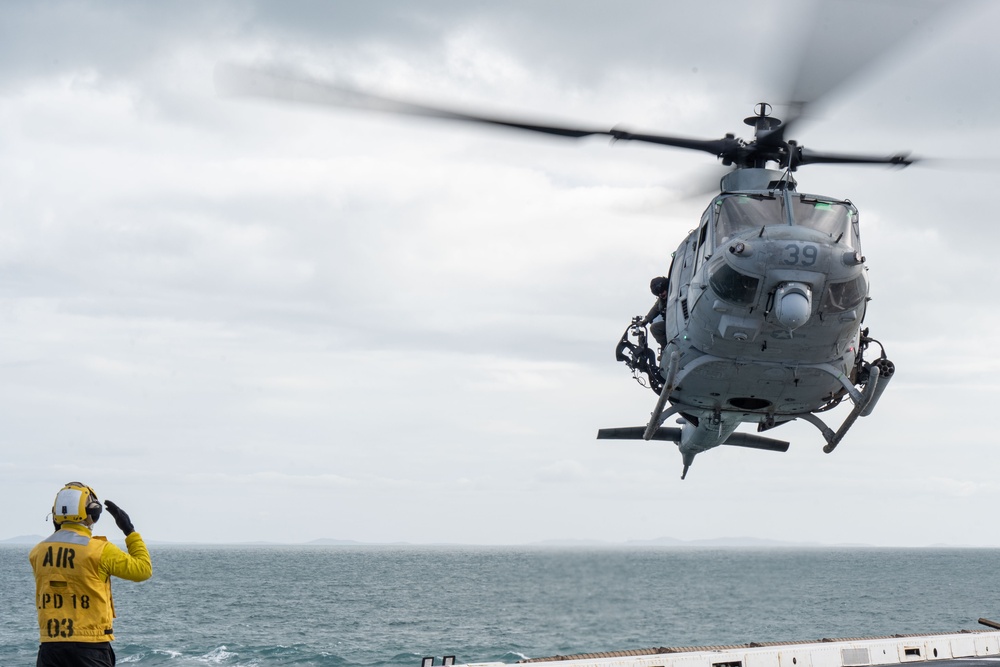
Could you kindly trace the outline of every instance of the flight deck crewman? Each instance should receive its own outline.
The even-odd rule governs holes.
[[[126,553],[103,537],[92,536],[91,527],[100,517],[103,509],[94,489],[79,482],[69,482],[57,493],[52,512],[56,532],[34,547],[29,556],[36,583],[36,602],[41,642],[35,667],[113,667],[115,656],[110,642],[114,639],[112,625],[115,615],[111,591],[111,576],[136,581],[150,579],[152,568],[149,553],[139,533],[135,531],[128,515],[110,500],[104,501],[108,511],[125,535]]]
[[[665,323],[665,318],[669,288],[669,281],[667,277],[660,276],[652,279],[650,283],[650,290],[657,299],[648,313],[640,323],[645,326],[651,323],[651,333],[661,349],[666,348],[667,342]]]

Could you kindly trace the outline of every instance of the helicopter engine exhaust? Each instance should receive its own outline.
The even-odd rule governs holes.
[[[812,308],[812,290],[808,284],[793,282],[781,285],[775,295],[775,315],[779,323],[789,331],[797,329],[808,321]]]

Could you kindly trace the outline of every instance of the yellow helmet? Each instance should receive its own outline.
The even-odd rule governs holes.
[[[57,526],[65,522],[82,523],[89,517],[95,523],[99,518],[103,508],[96,494],[92,488],[79,482],[69,482],[59,491],[55,499],[52,511],[53,521]]]

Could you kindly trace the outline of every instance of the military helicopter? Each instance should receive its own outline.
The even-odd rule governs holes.
[[[909,165],[914,161],[903,153],[886,157],[811,152],[784,138],[785,124],[769,114],[770,106],[762,102],[745,122],[755,128],[755,138],[748,143],[729,135],[718,142],[686,147],[713,152],[735,169],[723,178],[698,227],[690,233],[673,255],[661,317],[666,335],[658,363],[647,343],[646,322],[637,315],[619,342],[615,355],[660,396],[645,427],[600,429],[598,439],[653,439],[677,442],[683,459],[683,480],[696,454],[723,444],[784,452],[789,442],[734,431],[744,421],[764,431],[800,418],[818,427],[826,441],[824,452],[832,452],[858,417],[870,415],[896,369],[882,347],[862,326],[870,292],[861,248],[858,211],[848,200],[798,193],[792,172],[803,165],[817,163]],[[838,406],[846,396],[855,405],[835,432],[816,415]],[[881,348],[881,356],[869,363],[863,355],[873,341]],[[680,415],[681,429],[661,426],[673,414]]]
[[[799,419],[818,427],[826,442],[824,452],[832,451],[859,417],[871,414],[895,370],[882,347],[863,325],[870,290],[861,248],[858,211],[849,200],[798,192],[794,173],[809,164],[877,164],[904,167],[916,161],[902,153],[886,156],[840,154],[808,150],[785,135],[801,116],[805,103],[790,103],[791,117],[784,122],[772,115],[772,106],[762,102],[744,122],[755,129],[750,141],[728,134],[719,139],[700,139],[608,129],[564,126],[460,111],[397,99],[310,78],[237,65],[220,65],[216,71],[216,87],[227,96],[254,97],[489,125],[571,138],[606,136],[618,141],[635,141],[709,153],[732,169],[724,176],[698,224],[673,254],[662,316],[666,338],[658,356],[648,345],[647,323],[635,316],[616,347],[616,358],[658,396],[650,418],[644,426],[600,429],[597,438],[661,440],[677,443],[683,460],[682,480],[697,454],[723,444],[773,451],[788,451],[789,442],[735,431],[741,423],[755,424],[759,433]],[[839,405],[847,397],[854,405],[849,415],[834,431],[818,415]],[[869,362],[864,355],[874,341],[882,353]],[[667,418],[678,416],[681,428],[664,427]]]

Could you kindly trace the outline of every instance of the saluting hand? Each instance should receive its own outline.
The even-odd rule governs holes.
[[[115,520],[116,524],[126,537],[136,531],[127,513],[125,512],[113,502],[109,500],[105,500],[104,504],[109,512]]]

